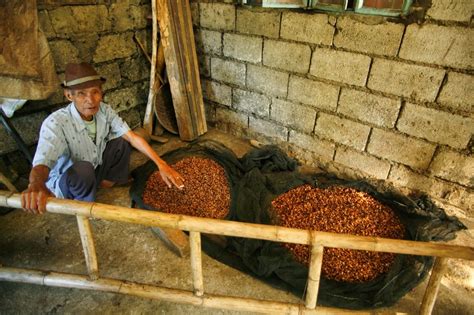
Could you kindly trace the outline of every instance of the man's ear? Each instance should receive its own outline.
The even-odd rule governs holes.
[[[69,101],[73,101],[72,95],[72,91],[68,89],[64,89],[64,95]]]

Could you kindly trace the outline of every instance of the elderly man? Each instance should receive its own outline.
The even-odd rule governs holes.
[[[131,131],[129,127],[110,106],[102,102],[102,91],[101,86],[105,79],[99,76],[92,66],[86,63],[68,64],[65,71],[64,94],[71,103],[64,108],[58,110],[46,118],[42,125],[38,144],[29,178],[29,186],[22,194],[22,207],[27,211],[33,213],[44,213],[46,205],[46,199],[53,195],[59,198],[63,198],[87,201],[94,201],[97,188],[127,183],[131,145],[147,156],[156,163],[163,179],[169,187],[173,185],[180,189],[184,187],[182,177],[162,160],[143,138]]]

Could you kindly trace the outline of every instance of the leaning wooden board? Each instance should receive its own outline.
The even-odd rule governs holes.
[[[196,52],[193,31],[190,6],[188,0],[153,0],[152,5],[154,18],[156,17],[159,25],[161,40],[164,50],[167,71],[180,137],[183,140],[190,141],[207,132],[207,127],[199,73],[199,69]]]

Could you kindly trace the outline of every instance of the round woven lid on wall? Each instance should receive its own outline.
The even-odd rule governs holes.
[[[164,83],[166,84],[162,85],[155,96],[154,109],[155,114],[160,124],[168,131],[174,134],[178,134],[179,132],[171,94],[169,83]]]

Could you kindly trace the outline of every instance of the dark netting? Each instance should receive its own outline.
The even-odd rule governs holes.
[[[391,192],[381,192],[363,181],[351,181],[339,179],[328,174],[303,175],[297,171],[297,163],[276,146],[267,146],[257,149],[253,149],[239,160],[233,152],[218,142],[206,140],[165,154],[162,158],[171,164],[185,157],[198,156],[210,158],[218,162],[226,171],[231,188],[231,205],[227,220],[265,224],[271,224],[270,204],[275,197],[305,183],[323,189],[333,185],[351,187],[367,193],[394,210],[406,228],[406,239],[421,241],[445,241],[455,238],[455,232],[466,228],[457,218],[447,216],[443,209],[438,208],[425,196],[411,198]],[[202,244],[203,250],[211,257],[239,270],[262,280],[276,287],[290,291],[302,298],[304,297],[308,272],[307,267],[295,261],[291,253],[279,243],[245,238],[226,237],[224,242],[217,242],[203,235]],[[347,283],[321,278],[318,300],[318,305],[355,309],[372,308],[392,305],[425,278],[433,263],[433,258],[423,256],[397,255],[393,264],[388,272],[369,282],[361,283]],[[135,180],[130,192],[132,199],[139,208],[154,210],[143,202],[142,197],[147,179],[157,167],[151,161],[133,171]]]

